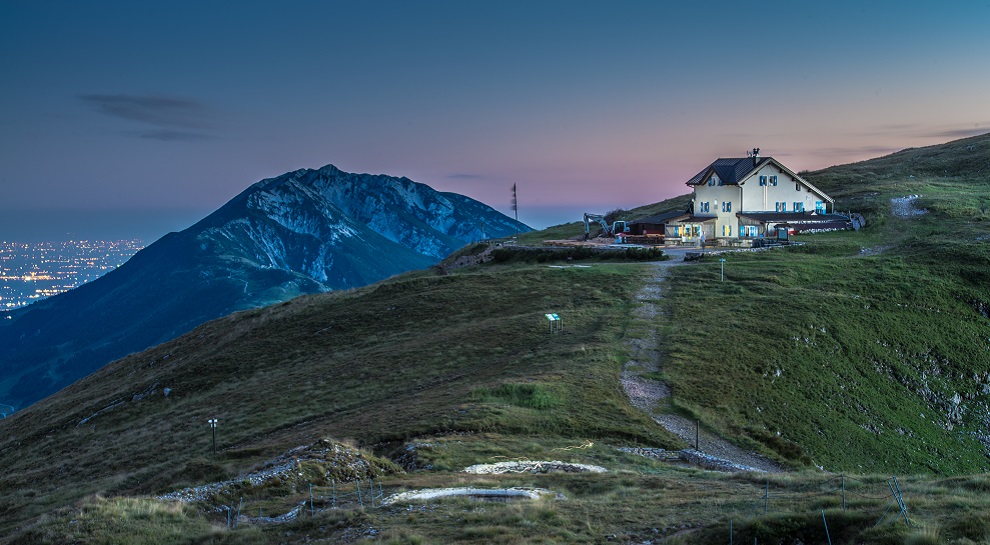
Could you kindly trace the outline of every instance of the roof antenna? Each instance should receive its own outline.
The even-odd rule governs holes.
[[[752,158],[754,167],[758,162],[760,148],[754,147],[752,150],[747,152],[747,156]]]

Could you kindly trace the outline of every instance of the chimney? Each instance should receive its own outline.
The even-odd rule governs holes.
[[[753,165],[754,167],[758,164],[759,154],[760,148],[753,148],[751,155],[753,161]]]

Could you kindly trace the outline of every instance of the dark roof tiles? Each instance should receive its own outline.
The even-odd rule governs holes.
[[[761,166],[772,159],[771,157],[757,157],[755,165],[752,157],[744,158],[720,158],[715,161],[688,181],[686,185],[697,185],[705,182],[712,171],[721,179],[724,185],[736,185],[748,174],[759,166]]]

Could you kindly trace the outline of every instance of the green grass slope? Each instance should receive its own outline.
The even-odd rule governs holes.
[[[988,471],[990,448],[990,242],[990,134],[927,148],[905,150],[883,158],[806,174],[809,180],[837,197],[837,209],[866,212],[870,225],[860,232],[801,236],[806,246],[764,253],[736,253],[726,256],[726,281],[719,283],[719,264],[713,257],[700,266],[679,268],[671,282],[668,373],[676,404],[741,442],[761,443],[796,458],[804,458],[831,470],[955,474]],[[905,217],[892,215],[891,198],[920,194],[914,205],[929,212]]]
[[[640,283],[643,266],[597,264],[590,268],[552,269],[544,266],[498,267],[447,276],[412,275],[366,289],[298,298],[288,303],[240,313],[207,324],[174,341],[118,361],[36,405],[0,422],[0,491],[0,535],[8,534],[40,514],[92,494],[146,494],[247,471],[263,460],[324,437],[347,438],[387,454],[412,437],[435,434],[469,433],[556,438],[569,443],[603,440],[654,445],[674,445],[672,438],[625,402],[617,378],[622,356],[617,343],[628,320],[632,292]],[[566,320],[563,334],[549,335],[543,312],[559,312]],[[209,418],[220,418],[217,459],[210,456]],[[437,465],[479,461],[469,454]]]

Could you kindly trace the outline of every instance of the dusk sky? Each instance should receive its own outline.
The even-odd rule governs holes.
[[[822,168],[990,131],[990,1],[927,2],[506,2],[328,2],[61,2],[0,0],[0,239],[55,238],[68,229],[89,236],[139,236],[149,242],[169,231],[185,228],[255,182],[293,170],[333,164],[346,171],[406,176],[440,190],[462,193],[510,214],[511,185],[519,184],[520,220],[537,227],[581,219],[581,214],[652,203],[689,191],[684,182],[717,157],[742,156],[754,146],[796,171]]]

